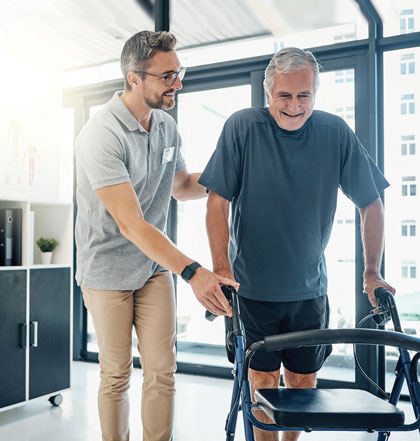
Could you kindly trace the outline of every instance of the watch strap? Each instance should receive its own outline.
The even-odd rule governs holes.
[[[197,262],[193,262],[185,267],[181,274],[181,278],[182,277],[184,281],[189,282],[189,281],[194,275],[196,271],[201,265]]]

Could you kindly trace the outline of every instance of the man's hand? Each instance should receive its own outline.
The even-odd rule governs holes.
[[[231,285],[237,290],[240,284],[228,278],[222,277],[200,266],[196,271],[194,275],[189,282],[198,301],[209,311],[217,315],[225,315],[232,316],[232,309],[227,300],[220,287],[220,285]]]
[[[374,294],[375,289],[379,287],[383,287],[394,295],[395,295],[396,290],[386,282],[384,281],[379,272],[369,270],[365,270],[364,275],[364,280],[363,287],[368,296],[369,300],[373,307],[377,307],[378,305],[376,298]]]

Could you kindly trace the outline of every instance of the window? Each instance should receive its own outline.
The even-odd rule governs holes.
[[[183,138],[183,153],[191,170],[203,170],[207,162],[214,150],[226,119],[235,111],[251,106],[251,86],[248,84],[200,91],[184,92],[178,95],[178,125]],[[177,362],[192,363],[201,363],[205,365],[228,366],[229,364],[225,356],[224,345],[224,320],[218,320],[211,323],[204,319],[203,307],[196,300],[191,288],[178,276],[177,281]],[[177,207],[178,216],[177,233],[177,246],[188,255],[193,255],[204,267],[211,268],[211,258],[205,226],[206,199],[200,199],[186,203],[178,202]],[[206,136],[202,138],[205,131]]]
[[[406,261],[402,263],[402,278],[405,279],[415,279],[416,277],[416,263],[413,261]]]
[[[415,176],[405,176],[407,177],[402,177],[402,182],[403,180],[402,187],[402,196],[415,196],[416,194],[416,184],[411,182],[416,180]]]
[[[401,55],[400,70],[401,75],[410,75],[415,73],[415,67],[414,54],[413,53],[409,54]]]
[[[328,271],[328,289],[330,308],[330,326],[336,328],[351,327],[355,321],[355,251],[355,209],[353,204],[340,190],[338,194],[336,215],[329,243],[326,249],[325,254]],[[341,68],[338,75],[336,70],[321,73],[320,87],[317,93],[316,107],[335,114],[346,120],[347,124],[354,129],[355,119],[355,81],[344,84],[336,83],[337,78],[355,77],[353,68],[351,73]],[[320,379],[328,379],[350,381],[354,381],[354,360],[351,356],[353,351],[350,345],[335,345],[332,356],[324,364],[323,372],[318,373]]]
[[[412,236],[416,236],[416,222],[413,220],[408,220],[406,221],[402,221],[401,229],[401,233],[403,237]]]
[[[414,15],[413,17],[414,12],[413,9],[409,9],[405,10],[400,11],[400,33],[403,34],[414,32]]]
[[[398,295],[397,306],[403,328],[414,329],[420,336],[420,310],[416,305],[418,287],[417,274],[417,263],[419,259],[419,244],[417,235],[417,227],[420,217],[420,207],[416,198],[419,165],[417,160],[416,143],[418,136],[418,121],[412,117],[398,117],[401,109],[395,103],[401,102],[402,96],[407,93],[412,94],[417,98],[420,90],[417,78],[419,70],[415,73],[415,79],[408,76],[409,71],[408,64],[405,76],[400,74],[400,66],[403,61],[415,61],[404,59],[408,53],[415,54],[416,61],[420,56],[420,48],[415,48],[384,52],[384,166],[386,179],[393,184],[384,191],[385,203],[385,233],[386,253],[384,262],[386,279],[397,289]],[[386,350],[387,365],[386,382],[386,390],[391,390],[394,378],[392,371],[399,354]],[[376,4],[385,9],[386,0],[377,0]],[[395,31],[399,32],[399,13],[395,22]],[[388,32],[393,35],[394,28],[390,21]],[[392,1],[394,6],[399,3],[389,0],[388,7]]]
[[[408,155],[414,155],[416,154],[416,150],[415,135],[403,135],[401,138],[401,155],[405,156]]]
[[[339,70],[335,71],[335,83],[339,84],[342,83],[353,83],[354,81],[354,69],[347,69],[345,70]]]
[[[353,219],[349,218],[351,219],[337,219],[337,224],[354,224],[354,219]]]
[[[415,112],[415,107],[414,94],[406,94],[401,96],[401,115],[412,114],[416,113]]]
[[[352,125],[354,121],[354,106],[348,106],[344,107],[340,107],[335,109],[335,111],[336,115],[344,119],[350,125]]]

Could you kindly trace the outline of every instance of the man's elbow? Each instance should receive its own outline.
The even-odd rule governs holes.
[[[184,189],[179,189],[173,189],[172,192],[172,197],[178,201],[184,201],[188,200],[187,193]]]
[[[116,221],[120,234],[129,240],[132,240],[135,234],[133,233],[139,229],[141,229],[146,220],[141,216],[137,215],[126,219],[121,218],[116,220]]]

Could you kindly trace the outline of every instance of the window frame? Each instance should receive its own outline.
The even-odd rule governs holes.
[[[383,93],[383,54],[388,51],[420,47],[420,32],[416,32],[383,38],[380,18],[370,1],[356,0],[369,21],[369,39],[344,42],[318,48],[312,48],[326,69],[333,69],[333,65],[352,68],[354,64],[342,61],[351,56],[358,57],[355,73],[356,106],[355,113],[356,132],[376,163],[383,169],[384,151],[383,108],[384,104]],[[252,89],[252,102],[261,105],[264,101],[264,93],[261,86],[264,72],[269,57],[259,57],[259,60],[251,59],[222,63],[217,65],[201,66],[189,69],[184,84],[191,78],[190,87],[196,87],[203,79],[209,88],[216,81],[228,81],[240,71],[247,71],[260,86]],[[89,102],[98,104],[107,101],[115,90],[124,88],[122,79],[81,87],[64,90],[63,107],[75,107],[75,134],[77,135],[86,121],[87,109]],[[73,321],[73,359],[80,360],[97,361],[97,354],[86,352],[86,315],[79,287],[74,286]],[[384,352],[364,348],[360,353],[362,364],[369,363],[368,374],[383,386],[384,360]],[[356,257],[357,317],[365,316],[370,306],[362,294],[363,253],[359,234],[357,234]],[[168,230],[176,242],[176,210],[172,207],[169,218]],[[193,373],[203,373],[207,375],[225,376],[225,371],[208,369],[199,371],[193,369]],[[369,386],[357,377],[355,383],[369,389]],[[201,75],[206,72],[215,74],[212,78]],[[357,232],[360,221],[356,212]],[[186,366],[179,371],[188,372]],[[78,210],[75,204],[74,216]]]

